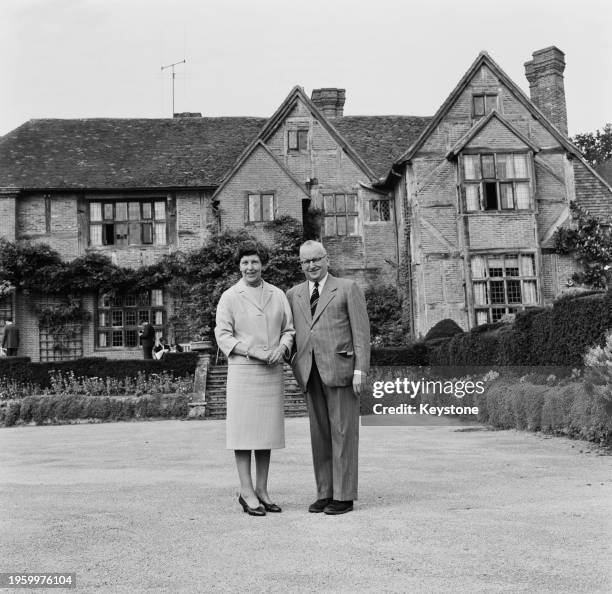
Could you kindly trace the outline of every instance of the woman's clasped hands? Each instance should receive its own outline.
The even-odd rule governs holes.
[[[262,361],[269,365],[274,365],[282,361],[287,349],[284,345],[280,345],[271,350],[263,347],[253,347],[249,349],[249,355],[254,358]]]

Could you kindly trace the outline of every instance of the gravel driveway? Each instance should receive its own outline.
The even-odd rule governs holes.
[[[512,431],[489,431],[457,426],[361,426],[360,497],[354,512],[334,517],[306,512],[315,495],[306,418],[287,419],[287,449],[273,452],[269,490],[284,512],[257,519],[242,513],[236,499],[237,480],[232,453],[224,449],[224,421],[168,421],[0,429],[0,485],[2,572],[77,572],[77,592],[555,592],[612,592],[612,458],[581,442]]]

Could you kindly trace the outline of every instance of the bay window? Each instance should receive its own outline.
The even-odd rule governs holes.
[[[537,280],[534,254],[516,254],[478,255],[472,256],[470,262],[476,322],[478,325],[497,321],[507,314],[515,313],[527,306],[538,305],[537,286]]]
[[[468,212],[483,211],[526,210],[531,208],[531,200],[530,179],[527,153],[492,153],[490,154],[464,154],[462,158],[463,164],[464,209]]]

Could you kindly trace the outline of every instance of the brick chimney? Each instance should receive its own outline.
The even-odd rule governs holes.
[[[313,89],[311,97],[312,101],[325,117],[338,117],[343,116],[343,111],[346,95],[346,89],[330,88],[321,88],[319,89]]]
[[[568,132],[567,125],[567,113],[565,97],[563,72],[565,67],[564,53],[555,46],[551,46],[532,53],[533,59],[524,64],[526,77],[530,85],[530,93],[531,99],[557,129],[566,136]]]

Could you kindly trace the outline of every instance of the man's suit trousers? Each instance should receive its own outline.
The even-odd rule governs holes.
[[[344,501],[357,500],[358,470],[359,406],[359,399],[354,393],[352,386],[340,387],[327,387],[321,380],[314,358],[307,389],[307,402],[309,414],[313,460],[318,499],[329,498]]]

